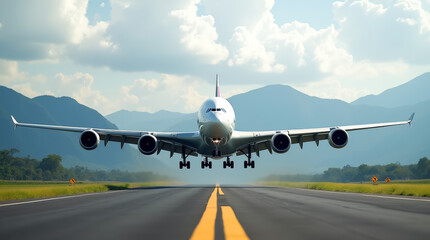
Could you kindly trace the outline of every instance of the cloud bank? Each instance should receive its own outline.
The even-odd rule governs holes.
[[[131,108],[153,111],[157,109],[148,105],[145,98],[159,93],[169,95],[172,86],[178,86],[179,91],[171,96],[191,103],[180,111],[196,111],[195,102],[206,97],[197,93],[200,82],[209,87],[216,72],[228,77],[229,84],[262,85],[275,83],[290,84],[309,94],[325,97],[335,97],[350,101],[369,92],[381,91],[397,84],[414,76],[417,70],[429,66],[430,44],[430,15],[428,2],[415,0],[352,0],[333,2],[333,24],[323,29],[312,28],[310,24],[296,21],[277,24],[271,11],[276,3],[272,0],[201,0],[150,1],[112,0],[109,20],[90,23],[86,15],[89,2],[72,0],[39,2],[22,0],[0,3],[0,67],[0,83],[22,89],[34,95],[37,91],[31,92],[35,77],[20,71],[17,64],[21,61],[32,62],[50,62],[54,65],[69,63],[97,68],[105,68],[120,72],[139,72],[143,75],[118,87],[118,98],[113,100],[94,88],[93,83],[102,80],[88,73],[62,73],[52,76],[38,76],[45,79],[46,91],[56,95],[69,94],[94,107],[105,105],[115,106],[105,111],[123,108]],[[164,108],[175,99],[156,107]],[[156,78],[146,76],[148,72],[157,74]],[[67,81],[76,83],[67,85]],[[365,86],[372,86],[370,90]]]

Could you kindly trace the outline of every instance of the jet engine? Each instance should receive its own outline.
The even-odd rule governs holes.
[[[335,128],[330,131],[328,138],[329,144],[334,148],[342,148],[346,146],[348,142],[348,133],[344,130],[339,128]]]
[[[291,144],[291,138],[286,134],[280,133],[278,133],[274,135],[271,140],[272,149],[277,153],[283,153],[287,152],[290,148]]]
[[[158,142],[156,137],[152,135],[147,134],[142,136],[141,136],[138,141],[138,148],[140,152],[146,155],[151,155],[155,153],[157,149],[158,145]]]
[[[94,150],[98,145],[100,141],[100,139],[99,135],[95,131],[91,129],[92,130],[86,130],[83,132],[82,133],[80,137],[80,146],[86,150]]]

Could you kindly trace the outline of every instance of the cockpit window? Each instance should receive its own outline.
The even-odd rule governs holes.
[[[213,112],[217,112],[221,111],[225,113],[226,113],[226,110],[223,108],[209,108],[206,110],[206,114],[207,113],[211,111]]]

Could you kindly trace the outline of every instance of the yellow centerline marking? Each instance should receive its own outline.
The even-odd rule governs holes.
[[[216,185],[218,189],[218,194],[220,195],[224,195],[223,190],[222,192],[221,188],[219,184]]]
[[[210,197],[205,210],[199,223],[195,229],[190,239],[192,240],[197,239],[214,239],[215,237],[215,224],[217,212],[217,188],[216,186]]]
[[[228,240],[248,240],[249,238],[242,227],[237,218],[233,210],[230,206],[221,206],[223,223],[225,239]]]
[[[201,239],[215,239],[215,224],[217,212],[218,205],[217,204],[217,194],[224,195],[219,184],[217,184],[211,195],[209,199],[205,210],[200,221],[196,227],[190,239],[192,240]],[[226,240],[249,240],[249,238],[245,232],[243,228],[239,222],[233,210],[230,206],[221,206],[223,226],[224,230],[224,235]]]

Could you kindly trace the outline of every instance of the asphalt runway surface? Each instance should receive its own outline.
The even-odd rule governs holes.
[[[422,198],[330,192],[289,188],[249,186],[227,186],[222,185],[218,188],[214,186],[191,186],[157,187],[99,193],[60,198],[29,200],[14,202],[0,202],[0,239],[164,239],[232,239],[390,239],[430,239],[430,198]]]

